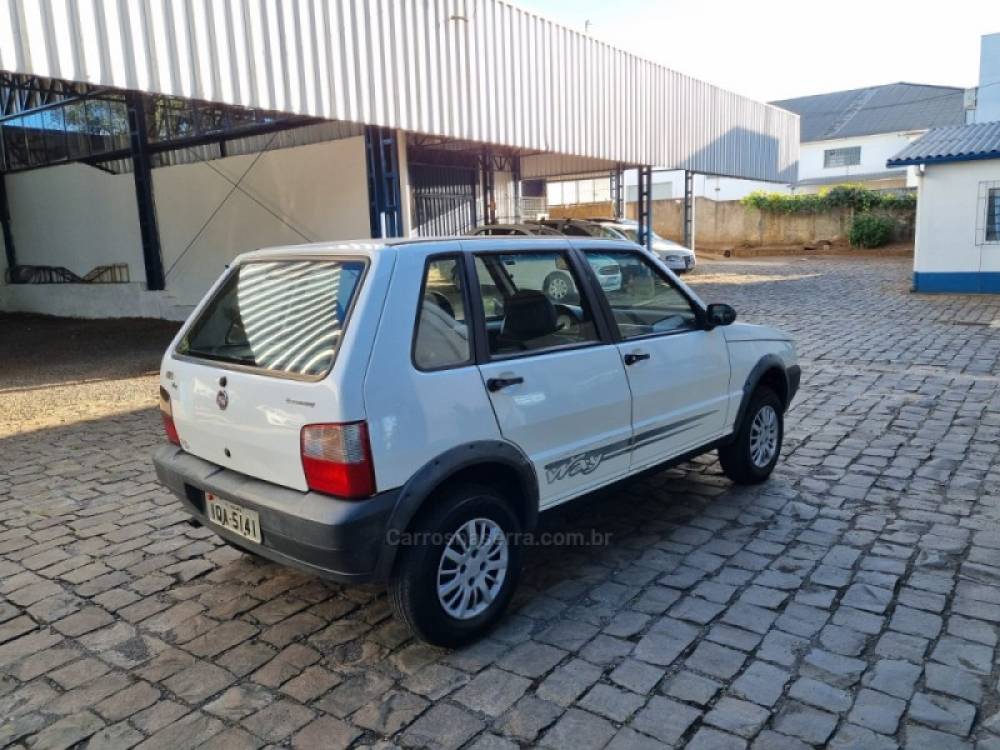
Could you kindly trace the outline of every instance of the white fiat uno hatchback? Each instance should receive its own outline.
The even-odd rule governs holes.
[[[800,371],[790,336],[772,328],[734,323],[735,313],[727,304],[705,305],[656,258],[630,242],[571,237],[447,239],[318,244],[253,252],[239,257],[213,287],[166,351],[161,367],[161,408],[169,441],[154,457],[158,476],[192,516],[237,548],[341,582],[387,581],[393,610],[421,639],[450,647],[475,639],[500,618],[516,586],[526,534],[534,528],[539,512],[639,472],[718,449],[724,473],[738,483],[766,480],[780,457],[784,414],[799,385]],[[567,275],[572,288],[558,302],[523,280],[545,278],[545,273],[517,274],[518,264],[544,264]],[[590,258],[616,261],[623,281],[614,291],[602,288]]]

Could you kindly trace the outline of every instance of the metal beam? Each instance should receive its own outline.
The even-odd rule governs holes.
[[[521,157],[516,155],[511,158],[512,162],[511,165],[514,197],[513,220],[516,223],[521,223],[522,219],[521,182]]]
[[[638,167],[638,209],[637,213],[638,225],[638,236],[641,242],[651,253],[653,248],[652,213],[652,168],[648,166]]]
[[[365,130],[371,237],[374,238],[401,237],[403,229],[398,147],[395,129],[368,126]]]
[[[694,251],[695,221],[694,172],[685,170],[684,175],[684,183],[685,187],[684,200],[683,230],[683,244],[690,249]]]
[[[0,228],[2,228],[2,233],[5,251],[8,273],[12,275],[13,269],[17,266],[17,262],[7,194],[6,190],[4,173],[0,172]]]
[[[495,179],[494,161],[490,149],[483,149],[480,162],[482,186],[483,224],[496,224]]]
[[[147,286],[152,291],[165,289],[165,276],[154,201],[152,171],[148,140],[146,116],[143,96],[136,93],[128,93],[127,104],[130,148],[133,165],[133,172]]]

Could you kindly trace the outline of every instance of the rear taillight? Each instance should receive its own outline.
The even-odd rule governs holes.
[[[160,386],[160,409],[167,438],[172,443],[180,446],[180,439],[173,419],[172,412],[171,399],[169,394],[165,388]]]
[[[366,422],[355,422],[342,424],[316,424],[303,426],[301,433],[301,453],[303,468],[307,484],[311,490],[348,499],[358,499],[368,497],[375,493],[375,477]]]

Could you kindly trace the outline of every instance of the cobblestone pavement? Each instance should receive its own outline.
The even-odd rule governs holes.
[[[784,457],[771,481],[756,488],[736,488],[723,478],[712,456],[604,492],[545,518],[547,528],[611,532],[610,545],[530,549],[523,582],[511,613],[490,638],[453,653],[415,643],[389,615],[384,593],[377,587],[339,587],[222,547],[209,531],[188,525],[171,497],[155,483],[148,454],[161,440],[158,416],[152,408],[0,438],[0,743],[33,748],[262,747],[601,748],[799,748],[825,744],[840,748],[1000,748],[997,641],[1000,612],[1000,428],[998,378],[1000,299],[982,297],[926,297],[907,294],[907,261],[808,260],[705,264],[691,280],[706,300],[733,302],[745,320],[775,323],[798,335],[804,368],[803,388],[791,411]]]

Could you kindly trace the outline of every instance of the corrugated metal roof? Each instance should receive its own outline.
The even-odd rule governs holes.
[[[0,70],[387,127],[530,150],[766,180],[794,181],[798,157],[798,118],[787,112],[690,78],[499,0],[153,0],[0,0]]]
[[[904,83],[895,83],[886,85],[776,101],[771,104],[800,115],[801,142],[808,142],[876,134],[923,130],[935,127],[958,125],[965,123],[964,90],[960,88]]]
[[[992,159],[1000,159],[1000,122],[990,122],[972,124],[956,127],[932,129],[886,162],[888,167],[898,167],[910,165]]]

